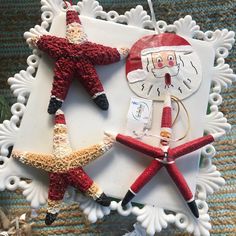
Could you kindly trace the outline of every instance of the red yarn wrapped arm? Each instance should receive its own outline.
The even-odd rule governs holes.
[[[188,201],[192,199],[193,197],[193,195],[184,177],[180,171],[175,163],[171,164],[167,164],[166,167],[168,173],[171,177],[173,181],[179,190],[186,201]]]
[[[149,165],[139,176],[131,186],[130,189],[136,194],[152,179],[163,166],[164,165],[160,162],[154,159]]]
[[[129,136],[124,135],[120,134],[119,133],[116,137],[116,141],[117,141],[133,149],[143,153],[147,155],[151,156],[154,158],[160,157],[164,157],[164,153],[160,148],[154,147],[150,145],[144,143],[136,139]]]
[[[37,47],[42,51],[46,53],[51,57],[53,58],[57,58],[66,54],[69,43],[67,39],[54,36],[50,35],[42,35],[37,42]]]
[[[100,65],[105,65],[120,61],[121,57],[119,51],[115,48],[110,47],[88,42],[89,43],[85,43],[88,45],[85,53],[87,57],[93,64]]]
[[[212,135],[208,135],[188,142],[177,147],[171,149],[171,155],[173,158],[177,158],[192,152],[197,150],[201,148],[214,141],[214,139]]]

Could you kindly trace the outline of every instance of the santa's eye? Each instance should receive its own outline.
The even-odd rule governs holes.
[[[167,59],[170,61],[173,61],[174,60],[174,56],[173,55],[169,55]]]
[[[162,57],[159,57],[156,59],[157,63],[161,63],[163,61]]]

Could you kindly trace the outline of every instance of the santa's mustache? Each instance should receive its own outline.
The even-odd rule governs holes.
[[[167,74],[168,74],[172,77],[178,75],[180,66],[178,63],[176,66],[168,67],[167,66],[159,69],[155,68],[154,68],[151,70],[153,74],[156,78],[162,78]]]

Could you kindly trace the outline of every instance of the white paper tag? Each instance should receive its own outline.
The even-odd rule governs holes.
[[[151,129],[152,117],[153,104],[152,100],[149,100],[140,98],[132,97],[130,101],[130,105],[127,117],[127,128],[126,130],[128,134],[133,135],[135,131],[137,133],[141,133],[146,129]]]

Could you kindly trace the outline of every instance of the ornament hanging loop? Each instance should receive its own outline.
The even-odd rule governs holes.
[[[173,124],[172,122],[172,127],[175,124],[180,112],[180,104],[184,110],[187,117],[187,124],[188,126],[186,131],[184,135],[180,138],[174,141],[179,141],[183,139],[188,135],[190,128],[190,119],[189,114],[186,107],[184,105],[180,99],[172,95],[171,94],[171,99],[177,104],[178,108],[177,114],[175,118]]]
[[[69,6],[66,0],[63,0],[63,2],[65,3],[67,10],[69,7]],[[72,0],[70,0],[70,4],[72,7],[73,3]]]
[[[151,14],[151,18],[155,31],[156,34],[160,34],[161,33],[158,27],[157,28],[157,23],[154,10],[152,0],[147,0]]]

